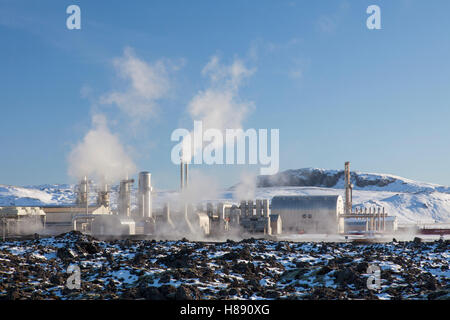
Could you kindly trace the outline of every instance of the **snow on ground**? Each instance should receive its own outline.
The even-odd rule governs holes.
[[[100,241],[77,232],[71,232],[59,236],[42,239],[19,241],[7,241],[0,243],[0,299],[147,299],[151,300],[196,299],[244,299],[249,300],[272,299],[446,299],[450,298],[449,241],[421,242],[395,242],[371,244],[319,242],[295,242],[248,239],[240,241],[207,242],[131,240]],[[67,267],[73,264],[80,266],[81,288],[73,290],[67,289],[68,276]],[[374,291],[367,288],[369,264],[381,268],[381,287]]]

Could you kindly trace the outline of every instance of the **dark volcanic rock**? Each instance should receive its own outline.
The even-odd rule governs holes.
[[[345,292],[340,292],[332,288],[324,287],[314,288],[313,290],[309,295],[305,297],[307,299],[318,300],[345,299],[347,296]]]
[[[64,278],[61,274],[62,273],[57,273],[55,274],[54,274],[49,278],[50,282],[51,283],[55,285],[64,285],[66,280]]]
[[[64,261],[72,260],[72,259],[76,257],[76,255],[70,250],[68,248],[62,247],[57,250],[57,257]]]
[[[193,265],[192,259],[190,255],[192,254],[193,250],[194,249],[187,248],[183,248],[178,252],[174,254],[169,255],[165,257],[158,259],[158,263],[161,263],[165,265],[170,268],[183,268],[192,267]]]
[[[81,248],[82,251],[87,253],[90,254],[96,254],[100,252],[100,250],[98,246],[91,242],[82,241],[77,243],[78,247]]]
[[[190,286],[182,285],[177,288],[175,296],[176,301],[177,300],[196,300],[200,299],[200,293],[198,289],[194,287]]]
[[[167,299],[174,299],[177,290],[174,286],[170,285],[162,285],[159,289],[160,293]]]
[[[157,287],[148,287],[144,288],[139,288],[139,295],[148,300],[165,300],[165,296],[161,293]]]
[[[250,252],[248,248],[246,248],[239,250],[235,250],[225,254],[221,257],[222,259],[235,261],[239,259],[241,260],[245,260],[249,261],[252,260],[252,257]]]
[[[257,267],[256,269],[253,263],[240,262],[240,263],[235,264],[232,268],[233,271],[244,275],[251,275],[257,273]]]
[[[347,285],[354,284],[359,274],[358,275],[357,271],[351,268],[346,268],[339,270],[335,271],[334,275],[338,284],[342,286]]]
[[[433,242],[406,242],[375,244],[278,242],[267,240],[249,239],[238,242],[221,242],[143,241],[99,241],[78,233],[67,233],[49,240],[45,238],[35,240],[0,242],[0,299],[146,299],[150,300],[231,299],[252,299],[256,298],[277,299],[376,299],[381,296],[393,299],[449,299],[450,291],[447,274],[449,264],[447,255],[449,242],[444,240]],[[381,273],[382,287],[375,292],[367,288],[367,269],[370,264],[384,264]],[[82,289],[67,290],[65,282],[69,276],[66,269],[72,263],[82,267]]]
[[[272,290],[270,290],[265,292],[264,297],[270,299],[276,299],[280,297],[280,293],[278,291]]]
[[[316,274],[319,275],[324,275],[330,272],[331,271],[333,270],[328,266],[324,266],[319,270],[318,270]]]

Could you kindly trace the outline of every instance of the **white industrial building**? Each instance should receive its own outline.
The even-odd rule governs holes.
[[[344,225],[345,233],[351,234],[352,233],[366,233],[371,230],[370,223],[371,220],[366,218],[344,218]],[[379,232],[381,230],[384,232],[393,232],[397,231],[398,227],[398,219],[394,216],[386,216],[383,220],[379,219],[377,223],[380,223],[380,226],[376,228]],[[383,225],[384,222],[384,227]]]
[[[40,231],[44,228],[45,224],[46,214],[41,208],[37,207],[0,207],[0,231],[3,236],[12,235],[23,235],[35,233]]]
[[[271,212],[280,216],[283,223],[283,233],[320,233],[335,234],[343,232],[344,228],[344,222],[340,217],[344,212],[344,203],[342,197],[338,195],[332,195],[328,196],[276,196],[272,199],[271,208]]]

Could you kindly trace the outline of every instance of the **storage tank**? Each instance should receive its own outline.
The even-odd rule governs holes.
[[[339,219],[339,215],[344,213],[344,203],[342,197],[338,195],[328,195],[324,196],[276,196],[272,199],[271,206],[271,213],[280,215],[283,223],[283,233],[318,233],[337,234],[343,231],[343,219]]]
[[[120,182],[119,195],[118,203],[119,211],[119,215],[130,217],[131,213],[131,184],[134,183],[134,179],[126,179],[128,180],[123,180]]]
[[[139,216],[145,218],[151,218],[152,216],[151,191],[152,193],[151,178],[151,174],[148,172],[140,172],[139,175],[138,198]]]

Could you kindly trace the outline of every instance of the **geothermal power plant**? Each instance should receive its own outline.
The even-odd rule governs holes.
[[[313,196],[275,196],[271,199],[248,199],[237,202],[221,202],[189,203],[181,199],[173,202],[168,202],[161,208],[154,208],[152,204],[153,191],[150,172],[140,172],[138,176],[137,201],[137,208],[132,209],[131,200],[135,179],[125,179],[120,182],[116,209],[112,209],[110,199],[111,191],[110,186],[104,184],[96,188],[97,195],[95,204],[90,203],[90,186],[92,182],[86,177],[80,181],[77,187],[75,204],[68,206],[16,207],[0,207],[0,226],[3,237],[23,236],[37,233],[51,235],[72,231],[77,231],[99,237],[153,237],[194,236],[222,238],[232,235],[244,238],[256,235],[271,237],[294,234],[361,235],[369,235],[393,233],[397,230],[397,220],[380,207],[360,208],[352,209],[352,186],[350,180],[350,162],[345,162],[345,190],[344,199],[341,195]],[[188,187],[188,164],[181,162],[180,169],[180,196]]]

